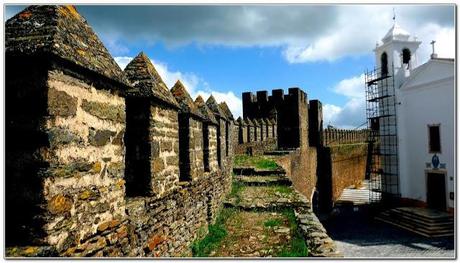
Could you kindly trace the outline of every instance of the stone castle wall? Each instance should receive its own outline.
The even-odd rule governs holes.
[[[308,101],[307,94],[298,88],[291,88],[287,95],[281,90],[273,90],[271,97],[266,91],[259,91],[255,97],[252,93],[243,93],[243,118],[236,121],[211,100],[205,110],[212,114],[214,121],[182,112],[180,106],[165,85],[145,54],[141,53],[122,72],[81,16],[71,7],[48,6],[31,8],[6,22],[7,44],[5,76],[6,114],[6,233],[7,255],[15,256],[190,256],[190,244],[200,235],[205,234],[208,225],[214,222],[226,194],[231,190],[231,174],[234,154],[260,154],[278,149],[290,149],[290,154],[278,158],[296,188],[309,199],[319,190],[320,200],[335,201],[342,189],[361,180],[365,169],[365,146],[357,146],[349,151],[339,148],[343,143],[360,143],[368,135],[364,132],[339,132],[322,129],[322,110],[320,101]],[[26,39],[40,39],[33,35],[42,32],[30,27],[39,22],[51,27],[71,27],[56,31],[60,36],[48,36],[53,44],[42,44],[27,48],[31,42],[20,42]],[[54,14],[59,23],[46,24],[48,15]],[[72,39],[85,31],[89,36]],[[41,46],[48,47],[35,53],[35,49]],[[52,41],[64,41],[60,46]],[[340,145],[333,144],[340,137]],[[83,48],[100,49],[82,51]]]
[[[261,125],[259,122],[265,119],[275,120],[277,125],[276,128],[277,148],[282,149],[293,149],[306,146],[308,142],[308,121],[303,121],[308,119],[308,98],[306,93],[299,88],[288,88],[288,94],[284,94],[284,90],[280,89],[273,90],[270,97],[267,91],[257,91],[256,95],[250,92],[245,92],[242,94],[243,106],[243,115],[244,119],[254,119],[258,120],[254,124],[256,130],[256,134],[254,140],[259,141],[263,133],[258,131]]]
[[[277,163],[282,166],[286,173],[286,174],[291,180],[295,189],[296,189],[302,194],[309,200],[313,200],[312,199],[313,194],[316,189],[317,181],[317,153],[315,147],[310,147],[306,149],[298,149],[290,152],[289,154],[277,157]]]
[[[341,129],[330,128],[323,130],[324,145],[328,146],[333,145],[351,144],[356,143],[365,143],[368,138],[370,132],[366,129],[356,130],[349,130]]]
[[[219,166],[217,158],[217,148],[218,150],[217,143],[217,127],[213,125],[209,125],[208,127],[209,133],[209,159],[210,171],[217,171],[219,168]]]
[[[321,148],[318,152],[318,165],[319,169],[318,180],[319,200],[324,211],[329,211],[332,207],[334,203],[340,196],[344,189],[351,186],[360,186],[361,182],[365,179],[366,166],[367,162],[367,143],[362,143],[358,144],[351,144],[335,145]]]
[[[190,132],[190,148],[189,148],[191,171],[191,176],[192,180],[196,180],[198,178],[203,175],[204,171],[203,148],[203,123],[199,121],[194,118],[191,118],[189,123],[190,127],[189,126]]]
[[[150,131],[151,151],[152,155],[151,162],[151,187],[153,194],[158,197],[162,197],[176,187],[179,181],[179,138],[178,115],[177,111],[166,106],[160,105],[155,105],[150,107],[151,114],[150,123]]]
[[[190,255],[190,244],[214,221],[226,195],[230,190],[233,159],[232,139],[232,124],[225,118],[220,118],[219,126],[190,117],[187,134],[179,129],[179,116],[177,104],[167,89],[156,90],[162,83],[155,70],[142,52],[136,60],[130,78],[138,75],[141,80],[129,82],[93,32],[72,6],[32,6],[6,22],[8,49],[6,56],[6,133],[8,137],[6,148],[6,234],[7,256],[171,256]],[[37,39],[35,35],[23,35],[34,31],[34,22],[39,21],[49,27],[71,27],[49,36],[53,41],[64,41],[34,53],[35,47],[25,47],[36,42],[20,42],[27,38]],[[180,154],[180,140],[187,136],[190,160],[182,160]],[[210,172],[204,170],[204,134],[208,135]],[[192,180],[183,180],[179,166],[189,161]],[[82,58],[63,53],[76,49]],[[84,38],[72,39],[82,32],[88,32]],[[218,150],[221,154],[221,167],[217,163]],[[83,52],[80,48],[97,49]],[[59,22],[48,21],[51,16]]]

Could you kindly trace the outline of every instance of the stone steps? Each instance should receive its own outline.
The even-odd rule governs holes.
[[[281,185],[288,185],[288,186],[292,185],[292,183],[287,177],[279,175],[273,175],[259,176],[251,175],[253,176],[237,175],[239,176],[234,176],[234,180],[249,186],[260,186]]]
[[[274,155],[276,156],[287,155],[294,151],[295,150],[277,150],[275,151],[270,151],[264,152],[264,155]]]
[[[267,202],[263,203],[263,202],[247,204],[249,203],[238,203],[233,200],[225,200],[224,203],[224,207],[229,208],[235,208],[240,210],[249,211],[278,211],[290,208],[303,207],[310,209],[310,205],[308,203],[296,201],[292,201],[280,202],[281,201],[273,202]]]
[[[277,175],[284,175],[287,173],[283,170],[285,169],[280,168],[276,170],[262,170],[256,169],[253,167],[234,167],[233,169],[233,173],[236,175],[240,175],[253,176],[251,175],[258,176]]]
[[[374,219],[391,224],[426,237],[437,237],[454,236],[454,221],[452,216],[447,213],[423,208],[395,208],[381,213]]]

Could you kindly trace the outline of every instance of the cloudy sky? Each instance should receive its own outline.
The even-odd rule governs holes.
[[[199,94],[206,96],[212,93],[220,101],[225,100],[235,115],[241,115],[241,93],[245,91],[270,90],[278,88],[300,87],[308,93],[309,99],[319,99],[323,102],[325,123],[344,128],[354,128],[365,122],[364,85],[363,72],[374,65],[373,49],[391,27],[394,7],[398,24],[423,42],[418,51],[419,64],[426,62],[431,52],[430,40],[436,40],[436,52],[441,57],[455,57],[454,6],[450,5],[268,5],[181,6],[153,5],[118,6],[78,5],[77,10],[85,17],[122,68],[141,51],[147,53],[168,86],[172,87],[177,79],[181,79],[187,87],[193,98]],[[24,6],[6,6],[5,20],[22,10]]]

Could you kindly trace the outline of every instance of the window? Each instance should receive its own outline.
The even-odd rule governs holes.
[[[429,153],[440,153],[441,151],[440,132],[440,125],[429,125],[428,128],[429,149]]]
[[[386,76],[388,73],[388,60],[386,52],[384,52],[381,56],[381,74],[382,76]]]
[[[409,49],[405,48],[402,50],[403,64],[408,64],[411,58],[411,53]]]

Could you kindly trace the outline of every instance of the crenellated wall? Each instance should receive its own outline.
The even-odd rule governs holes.
[[[322,104],[315,100],[308,102],[307,94],[298,88],[290,88],[287,95],[281,90],[273,90],[270,97],[267,91],[258,91],[256,97],[251,93],[243,93],[243,118],[235,120],[225,101],[219,104],[211,95],[206,102],[199,95],[194,102],[180,80],[170,91],[147,56],[141,51],[122,72],[92,29],[73,6],[29,6],[5,23],[5,38],[6,151],[5,158],[6,238],[7,256],[190,256],[190,244],[214,222],[226,196],[231,189],[231,175],[234,154],[258,154],[279,149],[289,149],[291,153],[278,159],[296,188],[309,198],[317,191],[331,201],[335,200],[343,188],[358,182],[364,174],[367,131],[322,130]]]
[[[308,101],[307,94],[299,88],[289,88],[286,95],[282,89],[273,90],[270,97],[267,91],[257,91],[257,96],[250,92],[245,92],[242,94],[243,102],[243,117],[258,120],[254,124],[257,131],[255,140],[259,142],[261,136],[266,136],[266,131],[259,131],[259,127],[263,130],[259,122],[263,123],[265,118],[271,119],[275,119],[277,124],[276,128],[277,148],[282,149],[293,149],[303,147],[307,147],[308,137],[308,121],[303,121],[308,119]]]
[[[190,244],[214,221],[226,195],[230,190],[233,159],[233,117],[226,106],[213,103],[211,111],[202,100],[188,103],[196,106],[196,112],[185,114],[179,99],[170,92],[146,55],[142,52],[128,64],[123,73],[87,23],[72,6],[30,6],[6,22],[6,132],[8,139],[6,146],[6,256],[177,256],[190,255]],[[219,151],[222,165],[217,165]],[[186,126],[179,125],[183,119]]]
[[[151,184],[152,193],[158,197],[162,197],[176,187],[179,181],[179,128],[178,113],[176,109],[171,109],[170,107],[161,105],[150,106],[151,111],[150,124],[150,137],[152,157],[151,160],[151,169],[150,174],[152,175]]]
[[[365,143],[368,138],[369,134],[368,129],[354,130],[347,130],[343,129],[327,128],[329,129],[324,129],[322,134],[324,142],[324,145],[328,146],[333,145],[349,144],[358,143]]]
[[[259,155],[264,154],[264,152],[272,151],[277,149],[277,138],[273,131],[276,129],[276,120],[269,121],[268,119],[249,119],[243,120],[240,116],[234,124],[233,135],[233,143],[232,147],[235,154],[246,154]]]

